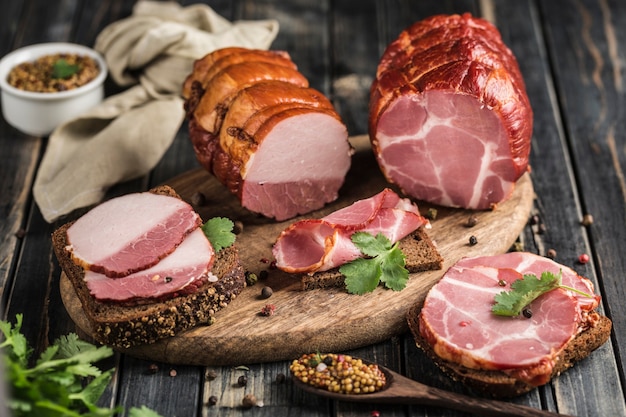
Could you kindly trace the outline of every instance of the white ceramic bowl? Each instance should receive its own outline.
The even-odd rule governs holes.
[[[3,57],[0,61],[0,84],[2,107],[2,113],[6,121],[14,127],[26,134],[37,136],[44,136],[49,134],[59,125],[77,116],[100,103],[104,96],[104,81],[107,75],[107,69],[106,64],[102,56],[92,49],[81,45],[66,43],[44,43],[27,46],[16,50]],[[15,66],[25,62],[33,61],[42,56],[56,53],[66,53],[84,55],[91,57],[99,64],[100,71],[95,79],[78,88],[61,92],[43,93],[20,90],[10,85],[7,81],[8,74]]]

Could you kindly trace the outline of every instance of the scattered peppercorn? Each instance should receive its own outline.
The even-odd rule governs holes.
[[[278,373],[276,376],[276,382],[277,384],[281,384],[284,383],[286,378],[284,373]]]
[[[354,358],[348,355],[334,354],[306,354],[291,363],[290,370],[294,377],[306,384],[333,392],[349,394],[364,394],[379,391],[385,387],[386,379],[384,373],[374,364],[366,364],[360,359]],[[326,357],[331,357],[331,365],[326,365]],[[319,364],[324,364],[325,366],[320,368]]]
[[[171,377],[175,377],[177,376],[177,372],[176,369],[171,369],[169,373],[169,374]]]
[[[272,288],[268,286],[264,286],[261,291],[261,297],[265,299],[266,299],[272,296],[273,292]]]
[[[522,310],[522,313],[525,318],[531,318],[533,314],[531,309],[527,307]]]
[[[211,369],[212,370],[208,370],[205,377],[206,380],[211,381],[217,378],[217,373],[216,371]]]
[[[478,218],[474,215],[472,215],[468,217],[466,224],[467,227],[475,227],[478,222]]]
[[[582,219],[581,224],[584,226],[589,226],[594,223],[593,222],[594,220],[592,215],[590,214],[585,214]]]
[[[196,206],[204,206],[206,203],[206,196],[201,192],[200,191],[196,191],[191,197],[191,203]]]
[[[498,281],[498,285],[502,287],[506,286],[507,284],[507,282],[505,280],[501,279],[499,280]]]
[[[217,402],[217,397],[214,395],[213,395],[209,397],[208,401],[208,405],[211,406],[215,405]]]
[[[426,217],[431,220],[435,220],[437,217],[438,212],[437,209],[433,208],[429,208],[426,214]]]
[[[17,230],[14,235],[16,238],[21,239],[25,237],[26,233],[25,229],[21,228]]]
[[[469,239],[469,245],[472,246],[476,245],[478,242],[476,236],[472,235]]]
[[[268,277],[269,273],[265,270],[261,270],[259,274],[259,279],[264,280]]]
[[[580,255],[579,254],[578,261],[580,264],[584,264],[588,263],[590,259],[588,254],[584,253]]]
[[[275,269],[277,268],[276,263],[276,261],[274,260],[272,261],[271,261],[269,265],[269,269]]]
[[[233,233],[237,235],[242,233],[244,228],[244,226],[242,222],[238,220],[234,222],[233,231]]]
[[[377,410],[373,410],[370,415],[372,416],[370,417],[380,417],[380,412]]]
[[[255,406],[257,405],[257,401],[256,397],[252,394],[246,394],[243,399],[242,402],[242,406],[246,408],[250,408]]]
[[[524,246],[522,242],[517,241],[512,245],[511,250],[515,252],[520,252],[524,251]]]
[[[152,374],[154,374],[158,372],[159,368],[157,364],[153,363],[151,363],[148,368],[148,372]]]
[[[260,261],[261,263],[265,263],[266,264],[270,263],[270,260],[266,258],[261,258]]]
[[[547,228],[546,227],[544,223],[542,223],[538,225],[538,234],[543,234],[545,233]]]
[[[165,282],[168,283],[169,283],[174,279],[170,276],[166,276],[165,278]]]
[[[536,225],[540,223],[540,217],[537,215],[533,215],[530,220],[530,224],[532,225]]]
[[[241,375],[240,377],[239,375],[238,382],[237,380],[239,386],[243,387],[247,385],[248,380],[246,376],[245,375]]]
[[[251,272],[247,271],[246,271],[244,275],[245,275],[245,278],[247,286],[250,286],[255,285],[258,280],[258,279],[257,275]]]
[[[551,248],[547,251],[546,256],[551,259],[556,259],[557,254],[556,250]]]
[[[260,314],[262,316],[269,316],[273,315],[275,310],[275,306],[272,304],[267,304],[261,309]]]

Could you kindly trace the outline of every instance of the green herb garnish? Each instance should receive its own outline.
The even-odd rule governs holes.
[[[215,252],[219,251],[223,248],[231,246],[235,241],[236,235],[232,232],[234,224],[230,219],[222,217],[216,217],[210,219],[202,225],[202,230],[214,248]]]
[[[594,297],[593,296],[577,289],[562,284],[562,270],[557,275],[547,271],[542,273],[540,278],[533,274],[525,274],[522,278],[512,282],[510,291],[503,291],[497,294],[494,299],[496,303],[492,307],[492,312],[497,315],[513,317],[519,315],[525,307],[538,297],[545,293],[555,289],[560,288],[574,292],[590,298]]]
[[[341,266],[339,270],[345,277],[345,282],[348,292],[355,294],[361,294],[374,291],[381,281],[386,287],[396,291],[403,290],[408,280],[408,271],[405,267],[405,258],[397,243],[392,245],[389,239],[380,233],[375,236],[366,232],[356,232],[351,237],[352,241],[366,257],[357,259]]]
[[[69,64],[66,59],[60,58],[53,64],[51,76],[56,79],[65,79],[70,77],[75,74],[79,72],[79,66],[76,64]]]
[[[103,372],[93,364],[114,354],[112,349],[104,346],[98,347],[80,339],[74,332],[58,339],[42,353],[33,366],[29,365],[33,351],[21,331],[23,316],[18,313],[14,327],[10,322],[0,320],[0,330],[5,338],[0,344],[6,381],[10,384],[9,396],[7,406],[14,417],[37,416],[56,417],[77,416],[98,417],[111,417],[118,414],[123,410],[119,407],[113,409],[98,407],[96,403],[106,388],[113,374],[114,369]],[[144,407],[140,408],[132,407],[129,415],[135,417],[160,417],[157,413]],[[86,377],[90,381],[85,385]]]

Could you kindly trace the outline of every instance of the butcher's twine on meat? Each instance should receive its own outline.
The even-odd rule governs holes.
[[[86,111],[83,115],[60,126],[52,133],[33,188],[34,197],[46,221],[52,222],[76,209],[98,203],[112,185],[145,175],[158,163],[173,141],[184,119],[182,84],[192,69],[193,61],[214,50],[229,46],[268,49],[278,33],[278,23],[274,20],[243,21],[229,22],[206,5],[198,4],[184,7],[172,2],[139,1],[135,7],[131,16],[113,23],[105,28],[97,37],[95,48],[106,60],[111,78],[120,86],[128,88],[123,92],[105,99],[101,105]]]

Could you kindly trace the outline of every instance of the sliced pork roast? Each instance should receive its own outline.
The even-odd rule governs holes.
[[[148,192],[131,194],[115,198],[97,206],[77,220],[67,231],[67,240],[69,244],[66,248],[74,261],[85,269],[100,273],[113,278],[123,277],[155,265],[161,259],[171,253],[185,238],[190,233],[201,225],[202,220],[189,204],[177,198]]]
[[[351,149],[346,128],[330,102],[321,92],[309,87],[307,79],[298,71],[286,52],[249,50],[242,48],[224,48],[209,54],[195,63],[194,70],[185,81],[183,91],[189,123],[189,132],[198,161],[234,194],[240,199],[242,206],[249,210],[280,221],[315,210],[336,199],[351,163]]]
[[[375,196],[355,202],[351,205],[336,211],[321,219],[308,219],[295,222],[280,234],[273,248],[277,268],[289,273],[312,273],[330,270],[363,255],[351,240],[352,234],[359,231],[374,234],[383,233],[393,244],[428,222],[420,215],[416,205],[400,197],[390,189],[386,189]]]
[[[502,40],[498,29],[485,20],[464,14],[460,15],[437,15],[416,23],[404,31],[386,49],[380,61],[371,90],[369,129],[373,149],[381,169],[388,181],[397,184],[408,196],[440,205],[473,209],[489,209],[510,196],[517,179],[527,171],[533,121],[531,108],[516,58]]]
[[[202,222],[191,206],[179,198],[171,195],[148,192],[129,194],[109,200],[97,206],[78,219],[67,228],[65,252],[69,254],[73,262],[84,269],[84,280],[92,296],[100,301],[126,302],[147,299],[161,299],[177,295],[195,292],[199,286],[215,278],[210,272],[215,260],[215,254],[212,246],[200,226]],[[168,187],[162,186],[163,190],[174,192]]]
[[[428,293],[419,317],[419,333],[440,358],[471,369],[484,370],[499,370],[532,386],[538,386],[547,383],[550,379],[558,357],[569,342],[581,332],[595,325],[600,317],[594,310],[599,304],[600,296],[589,297],[564,289],[558,289],[545,293],[530,303],[526,314],[515,317],[498,316],[491,312],[496,294],[509,289],[512,283],[527,273],[540,277],[543,272],[562,273],[562,284],[591,295],[595,294],[592,283],[569,268],[544,257],[528,253],[514,252],[500,255],[461,259],[446,272],[442,278]]]

